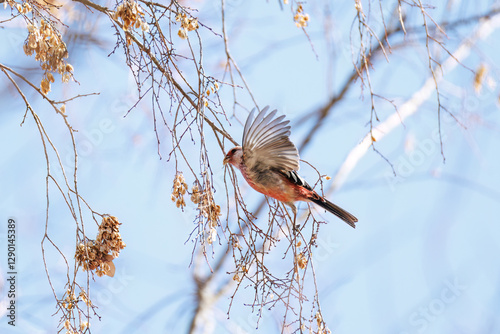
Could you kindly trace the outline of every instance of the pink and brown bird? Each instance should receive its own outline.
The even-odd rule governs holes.
[[[299,201],[312,202],[332,213],[354,228],[358,219],[354,216],[321,196],[301,177],[296,173],[299,169],[299,156],[296,146],[289,140],[290,132],[289,120],[284,120],[284,115],[275,118],[277,110],[269,112],[269,105],[257,114],[254,120],[255,107],[251,112],[245,124],[242,141],[242,146],[233,147],[224,157],[223,164],[228,163],[238,168],[249,185],[258,192],[278,200],[291,207],[295,219],[297,211],[294,202]]]

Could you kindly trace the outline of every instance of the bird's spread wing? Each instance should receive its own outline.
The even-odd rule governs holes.
[[[259,112],[254,121],[254,116],[256,109],[252,110],[245,124],[242,143],[243,147],[243,152],[246,166],[251,169],[255,168],[262,169],[270,168],[284,171],[299,170],[299,157],[297,149],[293,143],[289,140],[290,130],[289,121],[284,119],[284,115],[274,118],[278,110],[274,110],[268,113],[269,108],[268,106]]]

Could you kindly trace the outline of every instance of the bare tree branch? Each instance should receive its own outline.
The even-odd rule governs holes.
[[[378,142],[392,131],[403,124],[404,120],[417,112],[419,108],[431,95],[435,90],[437,82],[441,81],[444,76],[449,73],[460,64],[469,54],[472,48],[478,40],[487,38],[494,30],[500,26],[500,16],[495,16],[490,19],[486,19],[482,21],[469,38],[465,39],[455,51],[443,63],[439,71],[436,71],[432,77],[428,78],[420,89],[406,102],[398,108],[399,112],[395,112],[384,121],[374,128],[372,132],[375,139]],[[373,144],[372,134],[368,133],[363,139],[348,155],[334,177],[331,185],[328,189],[327,194],[330,194],[343,186],[349,175],[356,166],[360,160],[368,151]]]

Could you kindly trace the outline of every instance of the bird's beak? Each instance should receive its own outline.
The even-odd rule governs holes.
[[[223,165],[226,165],[229,161],[230,159],[228,155],[226,155],[223,160]]]

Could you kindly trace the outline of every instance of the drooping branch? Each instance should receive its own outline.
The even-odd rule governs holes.
[[[113,23],[121,28],[128,38],[136,44],[143,53],[143,54],[148,56],[155,66],[164,76],[189,103],[212,129],[215,133],[219,133],[234,144],[237,145],[237,142],[222,128],[216,126],[214,122],[207,117],[205,113],[200,110],[200,105],[196,102],[193,99],[184,89],[181,85],[175,78],[171,76],[167,69],[163,66],[153,53],[151,49],[145,46],[131,31],[124,29],[122,23],[113,17],[111,10],[106,7],[100,6],[89,0],[72,0],[76,2],[79,2],[100,12],[108,16]],[[146,3],[157,6],[164,7],[166,6],[150,2]],[[190,92],[195,95],[199,101],[202,99],[197,95],[195,91]]]

